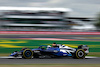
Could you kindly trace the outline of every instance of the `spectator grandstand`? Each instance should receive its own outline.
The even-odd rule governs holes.
[[[0,31],[77,31],[75,30],[81,31],[80,28],[78,28],[81,24],[81,26],[83,25],[83,27],[81,27],[82,31],[83,30],[86,29],[91,30],[95,30],[95,28],[92,24],[91,27],[83,28],[86,27],[86,24],[85,26],[84,22],[88,23],[85,21],[90,21],[86,18],[80,18],[70,17],[69,18],[68,13],[72,10],[68,8],[64,9],[66,8],[45,8],[29,7],[0,7]],[[80,25],[78,26],[74,27],[76,26],[74,25]],[[78,21],[83,20],[80,22]],[[90,25],[89,23],[88,25]]]

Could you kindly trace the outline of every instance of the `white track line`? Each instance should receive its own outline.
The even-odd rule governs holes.
[[[9,59],[12,58],[20,58],[22,57],[18,57],[6,56],[0,56],[0,58],[8,59],[9,57]]]
[[[84,58],[99,58],[99,57],[87,56]]]

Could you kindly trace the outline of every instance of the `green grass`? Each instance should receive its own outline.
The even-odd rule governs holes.
[[[28,47],[28,48],[38,48],[40,45],[51,45],[54,42],[58,43],[59,44],[73,45],[73,46],[83,45],[84,44],[84,45],[88,45],[90,47],[90,52],[100,52],[100,42],[99,41],[57,41],[57,40],[24,40],[24,39],[0,39],[0,53],[10,53],[14,51],[18,51],[21,50],[21,48]],[[10,47],[10,46],[13,46],[13,47]],[[9,46],[9,45],[11,45]],[[18,46],[16,47],[16,46]],[[7,45],[7,46],[6,45]]]

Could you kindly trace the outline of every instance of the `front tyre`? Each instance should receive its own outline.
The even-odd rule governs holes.
[[[85,57],[85,51],[82,49],[78,49],[73,56],[73,58],[80,59],[84,59]]]
[[[31,59],[33,55],[33,51],[30,49],[25,49],[22,54],[22,58],[27,59]]]

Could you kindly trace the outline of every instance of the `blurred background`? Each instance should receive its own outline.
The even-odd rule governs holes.
[[[72,12],[72,9],[68,8],[51,8],[35,7],[10,7],[6,6],[8,7],[0,7],[0,30],[3,31],[59,31],[78,32],[82,31],[80,32],[88,31],[92,32],[99,31],[99,23],[100,23],[98,18],[94,17],[70,17],[70,14],[68,13]],[[98,19],[98,23],[97,21]]]
[[[90,0],[86,0],[82,1],[78,0],[46,0],[47,1],[43,0],[35,1],[37,0],[32,0],[26,1],[28,0],[24,0],[24,4],[23,1],[17,0],[2,0],[4,1],[0,1],[0,30],[3,31],[60,31],[81,32],[88,31],[92,32],[99,31],[100,25],[100,6],[100,1]]]
[[[60,43],[61,44],[65,44],[73,47],[73,46],[77,47],[76,46],[82,45],[84,44],[89,46],[90,48],[90,55],[94,55],[94,54],[100,57],[100,1],[98,0],[0,0],[0,46],[1,52],[0,50],[0,55],[5,55],[14,51],[19,50],[24,47],[35,48],[36,48],[41,45],[50,45],[54,42]]]

